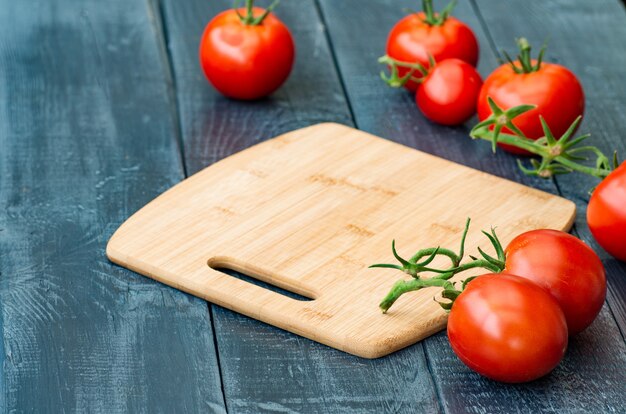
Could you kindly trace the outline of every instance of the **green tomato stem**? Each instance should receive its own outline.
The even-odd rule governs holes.
[[[436,250],[440,254],[446,256],[450,258],[454,266],[458,266],[459,258],[457,254],[452,251],[448,249],[442,248],[426,248],[419,251],[412,256],[409,260],[410,263],[414,263],[418,262],[421,258],[432,255]]]
[[[568,158],[564,155],[556,155],[551,154],[548,147],[542,145],[531,139],[515,135],[500,132],[497,138],[497,142],[523,149],[540,157],[548,163],[556,162],[570,170],[579,172],[603,179],[612,172],[611,168],[601,168],[586,166],[576,162]],[[486,128],[481,128],[472,132],[472,137],[482,139],[493,143],[494,132]],[[602,154],[595,146],[591,152]],[[552,174],[543,175],[539,174],[541,177],[548,178]]]
[[[515,73],[520,74],[525,74],[540,71],[547,44],[545,42],[538,55],[537,62],[534,66],[532,63],[531,52],[531,46],[526,38],[520,38],[516,40],[519,52],[516,63],[505,51],[503,54]]]
[[[496,142],[520,148],[539,156],[545,156],[546,152],[543,147],[537,144],[533,140],[515,135],[499,132]],[[493,131],[486,128],[482,129],[477,130],[472,133],[472,138],[477,138],[493,142]]]
[[[420,249],[408,262],[398,254],[395,247],[395,239],[392,243],[392,253],[402,265],[386,264],[376,264],[369,267],[376,268],[389,268],[402,271],[411,275],[413,280],[398,280],[380,304],[380,308],[385,313],[402,294],[428,287],[443,287],[442,298],[449,300],[445,302],[438,302],[444,309],[449,310],[454,301],[465,287],[474,277],[469,278],[463,281],[461,290],[456,289],[454,284],[448,280],[457,274],[475,268],[482,268],[495,273],[501,272],[505,266],[505,253],[493,227],[490,233],[484,231],[482,232],[488,239],[496,251],[498,258],[492,257],[479,248],[478,250],[483,259],[470,256],[472,260],[462,265],[460,263],[464,256],[466,236],[469,230],[470,222],[468,217],[461,238],[461,244],[458,254],[449,249],[435,248]],[[438,255],[447,256],[452,262],[452,267],[444,270],[425,267]],[[437,275],[426,279],[421,278],[420,272],[429,272],[438,273]],[[424,261],[418,262],[423,257],[427,257]]]
[[[265,19],[273,10],[278,4],[280,0],[274,0],[265,10],[263,14],[257,17],[254,17],[253,6],[254,8],[254,0],[245,0],[246,15],[242,16],[237,9],[239,4],[239,0],[235,0],[234,7],[241,21],[245,25],[249,25],[254,26],[262,24]]]
[[[443,25],[449,16],[456,5],[456,0],[452,0],[440,13],[435,13],[432,0],[422,0],[422,10],[425,16],[423,22],[431,26],[439,26]]]
[[[423,279],[401,280],[397,281],[387,295],[379,305],[384,314],[397,300],[401,296],[406,293],[429,287],[441,287],[448,290],[454,290],[454,286],[448,280],[437,278],[433,278],[429,279]]]

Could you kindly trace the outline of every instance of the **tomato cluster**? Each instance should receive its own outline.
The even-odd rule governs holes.
[[[458,254],[448,249],[430,248],[420,250],[408,261],[398,255],[393,244],[392,249],[401,266],[390,264],[379,264],[371,266],[398,269],[413,276],[414,280],[398,282],[379,306],[385,313],[402,294],[430,286],[443,287],[442,297],[451,301],[440,304],[449,311],[448,336],[452,349],[465,364],[480,374],[499,381],[512,383],[530,381],[549,373],[563,359],[569,336],[579,333],[593,322],[602,308],[606,294],[606,279],[603,265],[593,250],[579,239],[564,232],[546,229],[528,231],[517,236],[503,249],[494,230],[486,234],[494,248],[498,257],[490,256],[482,250],[468,262],[462,263],[465,249],[464,244],[469,226],[468,220]],[[469,278],[461,283],[461,288],[449,280],[455,275],[473,268],[484,268],[492,273]],[[427,266],[439,253],[453,261],[450,269],[433,269]],[[426,279],[419,275],[423,272],[435,272],[436,276]]]
[[[451,4],[441,13],[433,13],[431,1],[424,1],[424,12],[413,13],[400,20],[389,33],[386,49],[386,58],[383,63],[392,64],[392,79],[387,79],[392,86],[402,85],[412,92],[417,91],[416,104],[428,119],[444,125],[453,125],[465,122],[477,111],[480,122],[493,114],[486,98],[491,97],[497,105],[506,110],[522,104],[536,105],[534,109],[517,118],[514,123],[528,138],[537,139],[543,136],[540,114],[551,125],[554,133],[560,137],[578,116],[582,115],[584,108],[584,94],[579,81],[573,73],[561,65],[543,62],[543,48],[537,61],[530,58],[530,45],[523,39],[519,40],[520,51],[519,62],[512,61],[497,68],[483,83],[477,71],[473,67],[477,65],[479,46],[473,31],[463,22],[450,16]],[[529,153],[512,146],[502,146],[508,151],[520,154]],[[424,69],[418,72],[420,76],[415,76],[415,67]],[[438,70],[437,65],[446,66]]]
[[[533,380],[550,372],[560,361],[565,353],[568,335],[574,335],[582,331],[594,321],[601,309],[606,295],[606,279],[603,265],[593,250],[574,236],[555,230],[534,230],[519,235],[511,241],[504,251],[504,267],[501,273],[481,276],[470,282],[451,307],[448,329],[449,340],[454,351],[466,365],[487,377],[505,382],[521,382]]]
[[[452,3],[440,13],[433,12],[431,0],[424,0],[424,11],[407,15],[392,28],[387,39],[386,55],[378,61],[389,66],[391,74],[381,76],[389,85],[395,87],[403,86],[414,93],[417,106],[427,119],[443,125],[463,124],[477,112],[479,123],[472,131],[472,137],[492,140],[493,145],[515,154],[540,156],[542,161],[531,160],[532,169],[523,168],[526,174],[547,178],[557,174],[579,171],[605,179],[594,192],[590,200],[587,216],[588,225],[597,242],[616,258],[626,261],[626,163],[617,169],[617,159],[610,165],[607,157],[594,147],[571,146],[581,143],[587,136],[572,139],[584,113],[585,98],[582,86],[576,75],[564,66],[544,61],[545,45],[536,59],[531,58],[531,46],[523,37],[517,40],[519,51],[518,60],[514,61],[505,53],[508,62],[495,69],[483,82],[474,67],[478,60],[478,43],[472,30],[463,22],[450,16]],[[596,157],[596,168],[578,164],[577,160],[586,160],[584,152]],[[487,126],[490,133],[475,130]]]
[[[402,19],[392,28],[387,39],[386,56],[380,61],[389,65],[392,71],[392,78],[385,78],[391,86],[403,86],[415,94],[415,101],[424,116],[434,122],[445,125],[457,125],[466,121],[475,114],[478,95],[482,85],[482,79],[475,68],[478,60],[479,47],[475,34],[466,24],[451,16],[452,3],[441,13],[434,13],[431,1],[424,1],[424,11],[410,14]]]

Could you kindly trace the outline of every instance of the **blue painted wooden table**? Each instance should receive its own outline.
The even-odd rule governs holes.
[[[284,1],[275,13],[292,28],[299,52],[291,79],[273,97],[257,102],[235,102],[219,96],[205,81],[198,64],[197,48],[202,29],[214,14],[229,7],[228,0],[54,0],[0,0],[0,364],[0,409],[4,412],[229,412],[233,413],[296,412],[308,413],[363,412],[626,412],[626,265],[602,253],[591,237],[583,216],[594,179],[573,175],[547,181],[522,176],[510,154],[491,155],[489,145],[468,139],[469,125],[451,129],[425,122],[406,92],[388,89],[378,78],[377,57],[383,53],[387,30],[403,15],[403,7],[418,7],[417,1],[310,0]],[[607,302],[595,324],[572,340],[563,363],[550,375],[532,383],[513,386],[494,383],[471,372],[452,354],[444,332],[385,358],[370,360],[354,357],[209,304],[109,263],[103,249],[112,232],[131,214],[162,191],[213,162],[270,137],[324,120],[344,123],[436,155],[573,199],[579,208],[574,232],[600,251],[609,279]],[[545,1],[461,0],[454,14],[474,27],[482,47],[479,70],[485,76],[497,65],[496,50],[512,48],[514,37],[524,35],[537,45],[549,36],[548,60],[565,63],[582,79],[587,95],[587,112],[581,131],[593,133],[595,143],[607,152],[615,148],[626,155],[626,90],[624,86],[626,13],[620,1],[555,0]]]

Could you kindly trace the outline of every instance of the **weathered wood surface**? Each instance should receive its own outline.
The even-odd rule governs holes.
[[[134,211],[183,177],[167,89],[169,81],[150,3],[93,0],[48,2],[0,1],[0,335],[0,412],[225,412],[207,303],[110,264],[102,250],[113,231]]]
[[[489,145],[467,139],[468,127],[446,128],[424,121],[406,92],[388,89],[376,78],[387,31],[402,14],[402,7],[419,7],[415,1],[350,0],[284,1],[276,12],[293,30],[298,48],[297,63],[289,82],[270,99],[244,104],[220,97],[206,84],[197,61],[197,43],[205,23],[216,13],[229,7],[229,1],[173,0],[17,2],[0,0],[0,364],[0,410],[8,412],[202,412],[495,412],[621,412],[625,408],[626,265],[602,254],[609,278],[608,304],[590,330],[573,339],[565,360],[550,377],[522,386],[505,386],[481,378],[464,367],[451,352],[444,333],[385,358],[369,361],[354,357],[203,302],[107,263],[103,247],[113,230],[134,211],[162,191],[188,174],[261,140],[316,122],[336,120],[431,153],[573,199],[579,206],[577,232],[592,244],[585,222],[586,191],[595,181],[577,175],[543,182],[519,174],[513,157],[502,153],[492,156]],[[618,0],[595,2],[557,0],[525,2],[461,1],[455,14],[476,29],[482,49],[479,69],[484,76],[497,65],[492,47],[512,49],[513,38],[522,34],[538,45],[550,35],[549,58],[568,65],[580,76],[588,97],[587,116],[580,132],[591,131],[603,150],[618,149],[626,156],[624,140],[626,92],[621,82],[625,65],[626,13]]]
[[[328,23],[328,29],[336,52],[339,70],[344,77],[347,95],[351,101],[357,126],[369,132],[384,134],[390,138],[467,165],[553,192],[560,190],[553,182],[523,176],[517,168],[514,157],[504,153],[492,155],[488,144],[473,141],[467,137],[468,128],[443,128],[426,121],[412,104],[413,97],[403,91],[391,90],[369,73],[376,73],[376,50],[383,50],[386,31],[400,15],[391,16],[389,10],[410,6],[412,2],[381,1],[373,2],[366,8],[360,6],[358,0],[341,1],[321,0],[322,9]],[[610,409],[617,410],[626,404],[626,400],[621,390],[626,366],[625,346],[614,318],[606,305],[601,316],[590,331],[575,339],[564,362],[551,376],[533,383],[517,387],[503,386],[481,378],[464,367],[451,351],[444,332],[423,342],[429,365],[444,410],[455,412],[496,412],[501,410],[531,412],[546,410],[573,411],[589,410],[600,412]],[[479,68],[483,74],[488,74],[498,63],[490,46],[491,37],[477,19],[477,15],[468,2],[460,2],[455,15],[470,24],[478,35],[481,48]],[[515,18],[522,25],[535,17],[520,5],[514,12],[510,3],[493,1],[501,8],[492,18],[500,18],[503,31],[511,29],[507,19]],[[605,382],[612,384],[602,392],[581,393],[575,384],[583,382],[591,389],[600,389]],[[352,36],[361,26],[368,27],[367,36]],[[612,352],[610,346],[615,346],[621,352]],[[612,297],[619,304],[625,300]],[[625,276],[614,271],[614,277]],[[352,19],[343,18],[350,12]],[[558,31],[561,26],[557,24],[554,30]]]

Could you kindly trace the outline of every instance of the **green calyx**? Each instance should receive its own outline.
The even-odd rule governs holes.
[[[458,253],[451,250],[439,247],[432,247],[419,250],[408,260],[401,257],[397,252],[395,246],[395,239],[392,243],[392,252],[399,264],[374,264],[369,268],[389,268],[398,270],[411,276],[411,280],[398,280],[379,306],[385,314],[400,296],[406,293],[429,287],[439,287],[443,289],[441,296],[448,301],[438,301],[442,308],[449,310],[456,298],[473,278],[469,278],[461,282],[460,290],[455,283],[448,280],[458,273],[474,268],[482,268],[495,273],[501,272],[504,268],[505,255],[501,244],[493,228],[490,233],[483,231],[483,233],[489,240],[496,252],[496,257],[490,255],[478,248],[480,258],[470,255],[470,261],[462,264],[465,253],[465,242],[471,220],[468,217],[462,236]],[[451,264],[449,268],[437,269],[429,266],[437,256],[445,256],[450,260]],[[421,277],[424,272],[436,273],[430,278]]]
[[[275,7],[279,4],[280,0],[275,0],[265,9],[264,13],[254,18],[253,10],[254,4],[254,0],[245,0],[245,4],[246,14],[244,15],[241,14],[238,9],[240,0],[236,0],[233,7],[239,18],[241,22],[245,25],[258,25],[262,24],[265,18],[273,11]]]
[[[436,63],[433,57],[429,54],[429,68],[427,68],[418,62],[405,62],[394,59],[387,55],[385,55],[377,59],[379,63],[387,65],[390,73],[388,76],[383,70],[380,74],[382,80],[390,86],[396,88],[402,87],[410,81],[421,83],[428,74],[430,69],[434,67]],[[400,69],[405,69],[408,71],[402,76],[400,76]]]
[[[522,162],[518,160],[518,164],[521,170],[527,175],[549,178],[555,175],[577,171],[600,178],[608,176],[618,165],[617,153],[613,154],[612,161],[596,147],[587,145],[579,145],[589,138],[589,133],[574,138],[574,132],[583,118],[580,116],[575,119],[565,133],[559,138],[555,137],[544,118],[540,116],[544,136],[536,140],[526,137],[522,131],[513,124],[513,119],[533,109],[535,105],[522,105],[504,110],[495,103],[492,98],[488,96],[488,101],[492,114],[486,119],[475,126],[470,132],[470,136],[474,139],[483,139],[491,142],[494,153],[498,143],[504,144],[528,151],[539,158],[530,159],[530,167],[524,166]],[[596,157],[593,165],[583,164],[591,158]],[[506,127],[512,133],[503,133],[502,129]]]
[[[540,70],[545,52],[547,47],[547,42],[543,44],[538,55],[536,63],[533,66],[531,55],[531,46],[526,38],[518,38],[516,41],[519,51],[517,57],[517,61],[513,61],[506,51],[502,52],[508,62],[515,73],[520,74],[536,72]]]
[[[451,14],[453,10],[456,5],[457,0],[452,0],[446,6],[439,14],[434,11],[432,0],[422,0],[422,10],[424,14],[423,22],[431,26],[440,26],[444,24],[447,19]],[[415,13],[414,11],[410,11],[411,13]]]

